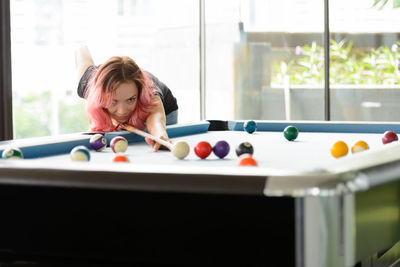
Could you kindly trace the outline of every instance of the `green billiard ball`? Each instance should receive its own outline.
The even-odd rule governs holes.
[[[3,159],[23,159],[23,154],[21,150],[19,148],[15,147],[8,147],[3,151],[2,156]]]
[[[287,140],[291,141],[295,140],[298,136],[298,129],[294,126],[290,125],[285,128],[283,132],[284,136]]]

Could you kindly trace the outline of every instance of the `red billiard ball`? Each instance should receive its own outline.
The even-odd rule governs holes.
[[[398,137],[396,133],[392,131],[386,131],[383,136],[382,139],[383,144],[387,144],[398,140]]]
[[[209,143],[205,141],[201,141],[195,146],[194,151],[196,155],[202,159],[204,159],[208,157],[211,153],[212,151],[212,147]]]
[[[258,165],[257,161],[253,158],[251,154],[245,153],[246,154],[242,154],[238,159],[237,165],[240,166],[258,166]]]

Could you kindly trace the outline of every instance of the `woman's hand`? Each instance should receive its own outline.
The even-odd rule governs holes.
[[[146,136],[145,140],[153,149],[154,152],[157,152],[159,150],[168,150],[168,148],[162,145],[147,137]],[[160,135],[162,136],[157,136],[161,139],[166,141],[170,143],[172,143],[168,136],[164,136]]]

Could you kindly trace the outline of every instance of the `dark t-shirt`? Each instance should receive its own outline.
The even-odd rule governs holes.
[[[153,85],[155,90],[155,94],[159,95],[162,101],[166,115],[178,109],[177,100],[173,95],[170,89],[156,77],[152,74],[150,72],[144,71],[145,75],[153,81]],[[81,78],[77,90],[78,95],[83,98],[84,98],[87,89],[88,83],[91,77],[92,73],[96,66],[89,66]]]

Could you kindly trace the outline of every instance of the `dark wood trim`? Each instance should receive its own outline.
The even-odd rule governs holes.
[[[10,0],[4,0],[0,2],[0,63],[1,61],[0,70],[0,102],[0,140],[8,140],[13,138],[12,108],[12,87],[11,64],[11,49],[10,26]]]

